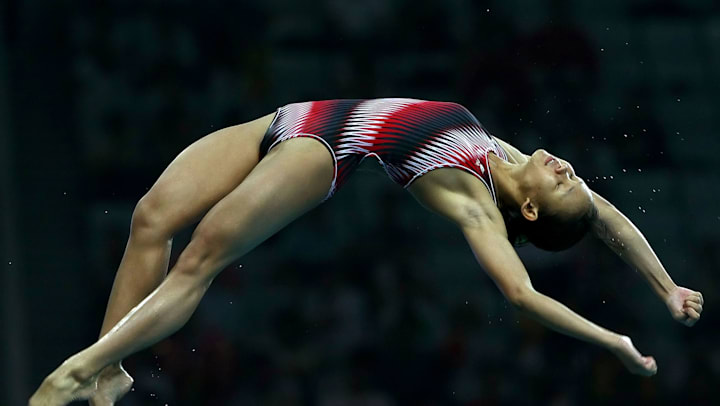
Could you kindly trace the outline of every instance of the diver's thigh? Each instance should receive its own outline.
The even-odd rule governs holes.
[[[324,146],[311,138],[295,138],[283,142],[283,147],[277,150],[273,149],[252,171],[245,180],[210,209],[200,222],[195,230],[190,244],[200,257],[207,258],[216,265],[204,268],[212,272],[240,257],[300,216],[321,203],[331,188],[334,175],[334,169],[332,157]]]
[[[138,204],[140,211],[155,224],[161,224],[172,232],[176,231],[196,221],[216,203],[239,185],[259,162],[259,145],[275,114],[273,113],[252,121],[218,130],[199,139],[184,149],[168,166]]]

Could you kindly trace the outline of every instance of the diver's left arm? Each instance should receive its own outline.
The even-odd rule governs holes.
[[[700,292],[677,286],[670,277],[645,238],[637,227],[613,205],[593,191],[596,206],[598,210],[598,219],[593,226],[593,234],[605,244],[628,264],[636,268],[650,285],[653,290],[665,303],[674,319],[688,326],[692,326],[700,317],[703,304],[703,298]]]

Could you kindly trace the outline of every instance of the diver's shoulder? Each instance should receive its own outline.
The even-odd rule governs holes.
[[[442,216],[459,225],[468,225],[483,219],[494,220],[492,221],[502,220],[502,216],[495,204],[495,199],[485,184],[466,171],[455,168],[437,168],[419,177],[411,184],[406,189],[422,206]]]

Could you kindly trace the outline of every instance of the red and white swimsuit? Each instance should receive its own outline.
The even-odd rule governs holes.
[[[490,192],[497,205],[497,201],[487,158],[487,153],[492,152],[503,160],[508,160],[506,153],[471,113],[458,103],[431,101],[403,98],[384,98],[380,99],[345,99],[292,103],[278,108],[277,113],[261,142],[260,153],[261,158],[279,142],[296,137],[311,137],[319,140],[326,146],[332,155],[334,163],[334,175],[331,188],[323,202],[329,199],[348,180],[349,176],[367,156],[375,156],[392,180],[406,188],[417,178],[434,169],[446,167],[453,167],[468,171],[482,181]]]

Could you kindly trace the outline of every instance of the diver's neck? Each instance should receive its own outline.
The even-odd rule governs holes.
[[[496,191],[498,207],[510,210],[514,210],[519,209],[523,200],[520,191],[518,179],[523,165],[511,163],[500,158],[496,154],[488,153],[488,162]]]

